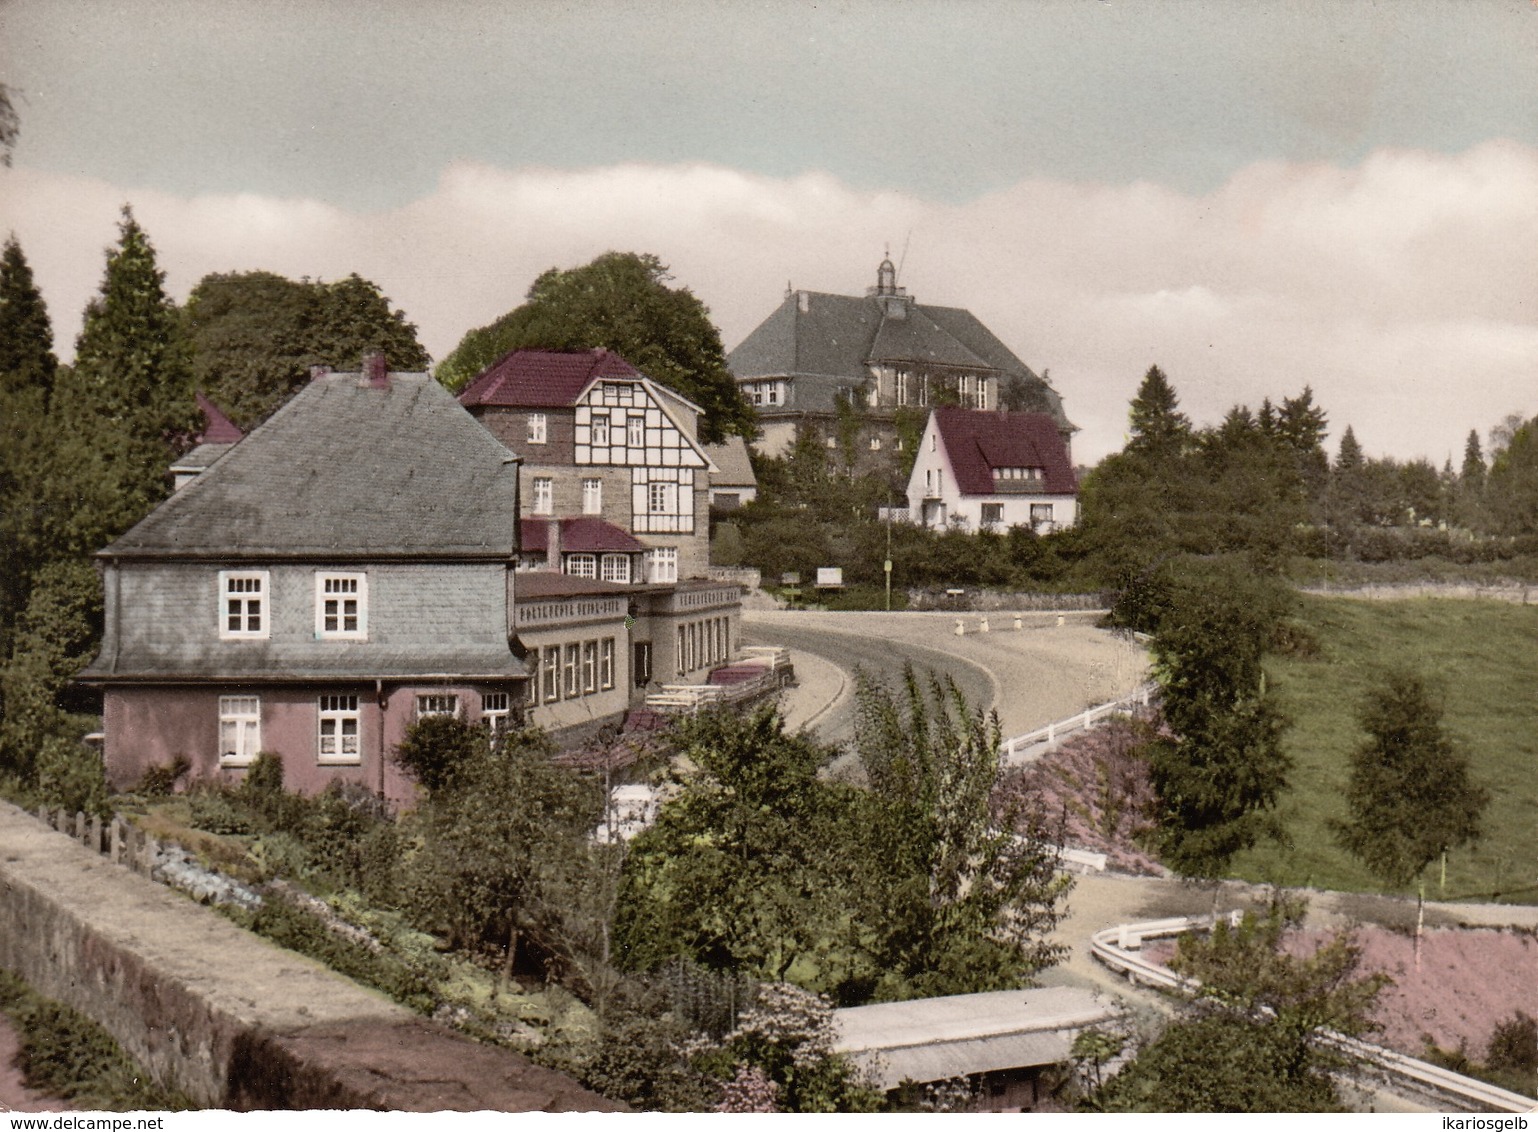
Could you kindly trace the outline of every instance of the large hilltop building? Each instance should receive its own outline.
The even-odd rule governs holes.
[[[788,290],[783,303],[728,355],[728,364],[746,397],[756,406],[763,431],[757,447],[767,455],[785,455],[801,426],[811,426],[832,446],[839,442],[840,417],[854,410],[861,447],[869,452],[889,452],[911,442],[931,408],[948,405],[974,410],[1007,409],[1051,415],[1065,442],[1075,429],[1064,413],[1060,395],[967,310],[922,304],[897,285],[895,267],[888,258],[879,265],[877,284],[862,297]],[[909,427],[900,429],[901,417],[909,418]]]

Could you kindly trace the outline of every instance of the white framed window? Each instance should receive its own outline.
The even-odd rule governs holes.
[[[1049,503],[1031,504],[1031,521],[1033,525],[1039,523],[1051,523],[1054,519],[1054,513],[1053,504]]]
[[[582,688],[585,694],[595,693],[598,689],[598,641],[587,641],[582,644],[581,670]]]
[[[976,408],[980,410],[986,410],[988,407],[988,399],[989,379],[985,376],[979,376],[977,379]]]
[[[649,550],[646,555],[648,581],[655,583],[677,582],[678,576],[678,548],[668,547]]]
[[[494,736],[500,736],[509,729],[511,714],[511,695],[507,692],[488,692],[482,694],[482,719],[487,725]]]
[[[527,419],[527,442],[531,444],[545,444],[547,440],[547,415],[543,413],[530,413]]]
[[[609,690],[615,687],[614,654],[615,643],[613,638],[606,638],[600,642],[599,661],[599,678],[601,690]]]
[[[573,553],[565,556],[565,574],[572,576],[591,579],[597,578],[597,555],[589,553]]]
[[[607,447],[610,443],[610,421],[608,416],[594,416],[591,421],[590,428],[590,443],[596,447]]]
[[[826,447],[829,449],[835,449],[837,446],[837,442],[836,437],[830,436],[826,438]]]
[[[569,643],[564,646],[563,683],[565,697],[569,699],[576,698],[581,694],[579,679],[580,679],[580,646],[576,643]]]
[[[361,759],[359,699],[356,695],[326,695],[318,698],[318,762],[325,764],[358,764]]]
[[[458,716],[458,697],[454,694],[419,694],[416,698],[416,714],[418,719],[436,715]]]
[[[602,480],[597,478],[583,478],[582,483],[582,509],[584,515],[599,515],[602,511]]]
[[[982,526],[989,527],[1002,524],[1004,507],[1002,503],[983,503],[981,507],[981,513],[980,518]]]
[[[266,605],[269,586],[269,574],[264,571],[220,571],[219,576],[220,610],[220,638],[225,639],[265,639],[270,637]]]
[[[909,390],[909,375],[907,370],[896,370],[895,380],[896,392],[896,404],[900,406],[906,406],[908,402]]]
[[[324,573],[316,575],[316,635],[318,639],[361,640],[367,638],[367,575],[360,573],[335,574]]]
[[[644,417],[640,415],[630,415],[626,422],[626,443],[629,448],[645,448],[645,436]]]
[[[921,377],[919,387],[919,406],[924,407],[928,406],[929,402],[930,386],[929,376],[926,374]]]
[[[219,717],[219,757],[221,766],[245,766],[254,761],[260,748],[260,699],[255,696],[221,696],[218,701]]]
[[[880,451],[882,447],[882,439],[878,436],[872,436],[869,441],[869,448],[873,451]]]
[[[631,580],[631,555],[619,553],[607,553],[602,556],[601,563],[601,579],[607,582],[629,584]]]
[[[548,646],[543,649],[541,671],[543,687],[543,698],[547,703],[559,700],[560,688],[559,684],[560,646]]]
[[[676,483],[653,481],[648,486],[648,514],[674,514],[677,510],[678,487]]]
[[[532,501],[532,513],[536,515],[553,515],[553,479],[549,477],[535,477],[532,481],[533,496]]]

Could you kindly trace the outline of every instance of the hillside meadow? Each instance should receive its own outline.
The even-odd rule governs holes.
[[[1356,717],[1365,694],[1390,666],[1405,666],[1422,673],[1440,695],[1445,708],[1444,725],[1469,755],[1473,777],[1491,792],[1479,843],[1448,854],[1444,886],[1438,862],[1425,871],[1427,899],[1538,903],[1538,615],[1538,606],[1483,601],[1427,599],[1376,601],[1302,595],[1299,618],[1318,643],[1315,654],[1275,658],[1267,664],[1268,677],[1291,724],[1283,742],[1294,763],[1289,789],[1278,805],[1291,845],[1263,844],[1235,858],[1233,874],[1253,881],[1339,890],[1380,890],[1381,884],[1337,845],[1329,823],[1345,818],[1350,751],[1365,739]]]

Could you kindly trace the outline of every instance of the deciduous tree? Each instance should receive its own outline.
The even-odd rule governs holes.
[[[926,689],[909,666],[897,694],[862,674],[857,685],[856,747],[870,783],[868,834],[874,869],[866,885],[880,977],[874,995],[886,999],[976,992],[1019,986],[1060,957],[1061,949],[1046,938],[1060,917],[1069,882],[1055,872],[1056,858],[1039,812],[998,814],[992,807],[1002,745],[997,717],[971,708],[953,682],[934,679]]]
[[[540,275],[529,290],[526,302],[488,326],[470,331],[436,370],[439,380],[456,391],[508,351],[521,347],[556,349],[608,348],[620,354],[643,372],[701,407],[700,436],[705,443],[718,443],[733,434],[751,438],[756,430],[754,410],[741,394],[727,367],[720,337],[703,303],[686,287],[670,287],[668,269],[655,255],[608,252],[583,267],[566,270],[553,268]]]
[[[357,365],[364,352],[383,352],[394,370],[425,370],[430,361],[405,313],[392,307],[377,285],[354,274],[338,282],[293,281],[268,271],[206,275],[192,291],[185,314],[194,349],[193,368],[195,383],[238,425],[247,430],[260,423],[308,380],[311,365],[328,365],[340,370]]]

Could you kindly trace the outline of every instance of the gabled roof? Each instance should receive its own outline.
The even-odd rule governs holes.
[[[196,402],[205,419],[205,427],[195,439],[197,444],[231,444],[239,442],[245,435],[213,402],[199,391],[195,396]]]
[[[426,374],[392,373],[384,383],[371,384],[355,372],[317,376],[274,415],[102,553],[110,555],[167,557],[368,559],[372,557],[507,558],[516,554],[517,458],[464,410],[450,393]]]
[[[591,382],[600,378],[640,380],[645,376],[619,354],[600,348],[584,351],[516,350],[506,355],[476,377],[458,396],[464,407],[492,406],[520,408],[568,407],[574,404]]]
[[[728,368],[739,381],[770,377],[798,378],[794,411],[830,412],[838,390],[861,387],[869,378],[871,364],[947,368],[1021,379],[1044,411],[1050,412],[1064,429],[1073,427],[1064,414],[1059,394],[966,309],[920,304],[904,293],[872,294],[861,297],[802,291],[788,293],[783,303],[727,355]]]
[[[1049,414],[967,410],[951,407],[935,409],[932,418],[948,456],[957,488],[965,495],[994,494],[996,490],[992,473],[993,468],[1030,467],[1043,468],[1043,490],[1050,494],[1075,494],[1078,484],[1056,420]]]
[[[563,553],[595,553],[600,552],[641,553],[646,547],[627,532],[595,516],[577,516],[557,519],[560,525],[561,549]],[[521,548],[525,553],[548,551],[548,534],[550,519],[540,518],[524,518],[520,520],[521,534]]]
[[[704,451],[716,469],[708,475],[711,487],[742,486],[758,486],[751,464],[746,442],[741,436],[729,436],[722,444],[704,446]]]

